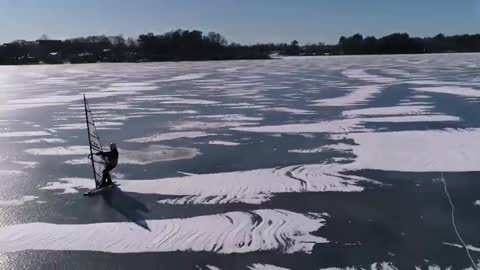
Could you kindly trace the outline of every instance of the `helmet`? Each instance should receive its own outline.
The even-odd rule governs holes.
[[[117,148],[115,143],[111,143],[110,145],[110,149],[113,150],[115,149],[116,151]]]

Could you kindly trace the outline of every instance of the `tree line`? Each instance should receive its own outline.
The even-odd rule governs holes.
[[[480,34],[468,35],[469,34],[462,35],[446,36],[440,33],[434,37],[428,37],[424,38],[412,37],[406,33],[395,33],[379,38],[370,35],[365,38],[362,34],[356,34],[349,37],[342,36],[336,45],[327,45],[321,42],[312,44],[301,45],[295,40],[289,43],[269,44],[256,44],[262,51],[275,52],[281,55],[297,56],[304,55],[308,56],[315,55],[361,55],[384,54],[412,54],[435,53],[448,53],[455,52],[459,53],[474,52],[480,52]]]
[[[290,55],[320,55],[324,54],[347,55],[390,54],[419,54],[423,53],[474,52],[480,52],[480,34],[470,35],[466,34],[462,35],[446,36],[440,33],[434,37],[419,38],[417,37],[411,37],[406,33],[395,33],[377,39],[373,36],[364,37],[360,33],[349,37],[342,36],[339,40],[338,44],[333,46],[328,46],[322,43],[307,45],[299,47],[297,42],[293,41],[290,45],[290,51],[286,52]]]
[[[129,38],[125,39],[122,35],[108,36],[104,35],[74,38],[65,40],[52,40],[45,36],[35,41],[20,40],[4,44],[0,48],[0,64],[28,64],[45,63],[54,64],[67,63],[129,62],[174,61],[225,60],[248,59],[269,59],[269,53],[254,45],[246,46],[235,43],[228,43],[227,39],[220,34],[213,32],[205,34],[197,30],[190,31],[181,29],[158,35],[151,33],[140,35],[137,39]]]
[[[162,34],[149,33],[140,35],[136,38],[125,38],[121,35],[115,36],[108,36],[104,35],[74,38],[63,40],[51,40],[46,35],[35,41],[20,40],[4,44],[0,48],[0,64],[28,64],[47,63],[54,64],[67,63],[128,62],[221,60],[250,59],[269,59],[271,55],[332,55],[375,54],[408,54],[458,52],[480,52],[480,34],[446,36],[442,34],[425,38],[411,37],[406,33],[396,33],[379,38],[371,36],[365,37],[360,34],[340,38],[338,44],[330,45],[320,43],[301,45],[295,40],[289,43],[270,43],[250,45],[243,45],[236,43],[229,43],[225,37],[220,34],[213,32],[205,34],[197,30],[184,30],[180,29]]]

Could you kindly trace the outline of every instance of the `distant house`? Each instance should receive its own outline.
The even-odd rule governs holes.
[[[32,47],[33,43],[23,40],[18,40],[13,42],[3,44],[0,49],[2,56],[2,63],[11,64],[27,64],[38,63],[38,60],[33,56],[28,53]]]
[[[1,46],[6,47],[20,47],[18,46],[25,47],[31,47],[36,45],[36,43],[31,41],[21,40],[17,40],[12,42],[6,43],[5,43]]]
[[[98,61],[98,55],[97,57],[94,53],[88,52],[83,52],[85,53],[80,53],[71,57],[67,60],[71,63],[94,63]]]
[[[34,57],[30,56],[27,55],[27,56],[14,57],[9,60],[12,61],[8,63],[10,64],[35,64],[39,63],[38,59]]]
[[[40,46],[52,47],[57,46],[61,46],[63,43],[63,41],[61,40],[36,40],[35,43]]]
[[[51,64],[60,64],[64,63],[62,54],[58,52],[51,52],[53,53],[49,53],[48,55],[44,57],[44,63]]]
[[[33,55],[40,58],[44,59],[47,57],[49,57],[50,53],[55,53],[61,51],[62,49],[63,42],[60,40],[38,40],[36,41],[35,42],[35,47],[31,50]]]

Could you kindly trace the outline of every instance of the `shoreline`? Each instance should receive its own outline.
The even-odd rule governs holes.
[[[49,65],[74,65],[97,64],[118,64],[125,63],[130,64],[153,63],[168,63],[191,62],[213,62],[236,61],[250,61],[273,60],[280,60],[286,58],[316,58],[345,57],[371,57],[394,56],[407,56],[430,55],[445,55],[468,54],[480,54],[480,52],[446,52],[442,53],[416,53],[394,54],[346,54],[324,55],[281,55],[273,57],[263,58],[246,58],[224,59],[216,59],[194,60],[180,60],[150,61],[107,61],[89,62],[73,63],[69,62],[59,63],[37,63],[15,64],[0,64],[0,67],[5,66],[26,66]]]

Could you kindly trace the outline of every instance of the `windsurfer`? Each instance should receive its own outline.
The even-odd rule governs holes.
[[[115,143],[111,143],[110,146],[110,151],[106,152],[98,152],[96,155],[100,156],[104,158],[106,163],[106,166],[102,173],[102,180],[101,185],[102,187],[107,186],[112,184],[112,180],[110,175],[110,171],[114,169],[117,166],[119,154]]]

